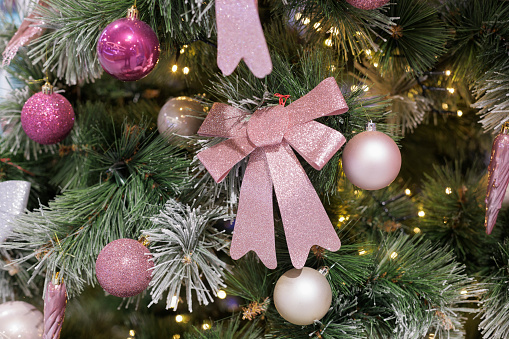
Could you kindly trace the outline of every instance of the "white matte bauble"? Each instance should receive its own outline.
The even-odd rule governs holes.
[[[12,302],[7,302],[0,305],[0,338],[32,339],[42,338],[43,332],[43,314],[32,305],[21,301],[16,301]]]
[[[401,166],[401,154],[397,145],[390,137],[383,133],[373,130],[369,130],[358,134],[349,141],[343,150],[342,161],[343,169],[348,180],[354,185],[366,190],[377,190],[385,187],[392,183],[399,173]]]
[[[324,275],[313,269],[308,267],[300,269],[292,269],[283,274],[279,279],[276,284],[274,292],[274,303],[277,310],[284,319],[296,325],[309,325],[322,318],[329,310],[332,300],[332,293],[330,285]]]
[[[188,97],[183,96],[181,97],[173,98],[166,102],[164,106],[162,107],[158,116],[158,122],[157,120],[158,129],[161,134],[170,133],[186,136],[191,136],[196,134],[203,121],[203,107],[199,102]],[[167,131],[170,129],[171,132]]]

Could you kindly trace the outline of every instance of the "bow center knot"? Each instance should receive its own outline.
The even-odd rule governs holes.
[[[276,106],[257,110],[251,117],[247,125],[247,134],[251,143],[258,147],[277,145],[281,143],[289,125],[289,115],[287,110],[282,106]]]

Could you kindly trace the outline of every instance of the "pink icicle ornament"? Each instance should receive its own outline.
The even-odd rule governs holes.
[[[43,339],[59,339],[64,319],[67,300],[67,293],[65,283],[62,281],[58,284],[58,276],[53,283],[53,281],[48,284],[45,296],[44,305],[44,332]]]
[[[487,234],[491,234],[496,222],[498,214],[502,204],[509,182],[509,124],[507,121],[503,126],[501,131],[496,137],[493,143],[490,161],[488,168],[488,184],[485,202],[486,206],[485,225]]]

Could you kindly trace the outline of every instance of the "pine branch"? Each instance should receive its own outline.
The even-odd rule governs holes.
[[[172,308],[176,310],[181,289],[184,284],[186,290],[185,294],[189,311],[193,312],[192,301],[194,291],[200,305],[212,302],[220,287],[224,287],[223,277],[226,264],[218,258],[216,252],[224,251],[229,243],[223,234],[210,228],[211,222],[227,218],[224,208],[217,208],[210,210],[204,210],[199,207],[186,206],[174,200],[169,200],[159,214],[151,218],[153,229],[143,231],[144,236],[151,242],[150,249],[156,263],[150,285],[152,300],[151,304],[157,304],[166,292],[166,308]]]

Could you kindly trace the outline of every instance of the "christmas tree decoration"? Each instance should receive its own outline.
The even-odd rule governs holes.
[[[96,261],[96,275],[99,283],[104,290],[110,294],[119,297],[129,297],[134,296],[144,291],[148,286],[151,280],[152,272],[154,265],[150,251],[138,241],[131,239],[123,238],[111,242],[102,249]]]
[[[159,61],[160,48],[159,41],[156,34],[149,25],[139,19],[139,12],[134,5],[128,11],[127,18],[119,19],[111,23],[102,31],[97,44],[97,53],[100,64],[107,73],[122,81],[134,81],[142,78],[149,74]]]
[[[31,186],[30,182],[15,180],[0,182],[0,243],[4,241],[9,235],[13,225],[12,223],[16,217],[25,211],[28,201]]]
[[[337,131],[312,120],[317,118],[345,113],[348,107],[334,78],[327,78],[307,94],[286,107],[281,105],[258,110],[246,121],[249,116],[247,112],[222,104],[215,103],[199,130],[198,135],[231,138],[198,153],[198,158],[209,172],[216,182],[221,182],[234,165],[250,154],[250,157],[241,187],[239,203],[230,253],[233,259],[238,259],[251,250],[255,251],[262,262],[269,268],[275,268],[277,264],[275,248],[272,191],[274,186],[281,214],[292,264],[297,268],[303,268],[310,249],[315,244],[332,251],[338,250],[341,243],[321,202],[309,179],[290,146],[297,150],[301,156],[317,170],[321,169],[346,141],[345,137]],[[311,215],[313,227],[310,229]]]
[[[308,267],[304,267],[301,269],[292,269],[283,274],[278,280],[275,286],[274,293],[274,303],[277,310],[284,319],[296,325],[310,325],[319,320],[327,313],[331,305],[332,299],[332,293],[331,288],[327,279],[323,274],[316,270]]]
[[[365,131],[356,135],[348,142],[343,151],[342,162],[344,172],[349,181],[360,188],[367,190],[377,190],[389,185],[397,176],[401,167],[401,154],[397,145],[390,137],[383,133],[376,131],[376,127],[374,123],[368,123]]]
[[[204,112],[203,107],[199,102],[188,97],[182,96],[183,97],[172,98],[164,104],[159,113],[157,122],[159,133],[162,134],[174,133],[179,135],[188,136],[195,135],[199,128],[202,122],[201,116]]]
[[[503,126],[501,131],[495,138],[492,147],[490,162],[488,168],[488,183],[485,201],[486,205],[485,225],[487,234],[491,234],[494,227],[509,184],[509,123],[506,122]]]
[[[64,319],[67,300],[67,293],[65,283],[58,280],[58,273],[54,280],[49,283],[46,290],[44,304],[44,332],[43,339],[59,339]]]
[[[0,337],[3,338],[30,339],[41,338],[43,334],[43,314],[32,305],[21,301],[11,301],[0,304]]]
[[[8,43],[2,55],[3,60],[2,63],[2,67],[8,66],[17,53],[20,47],[27,46],[31,42],[41,36],[44,32],[46,28],[40,27],[44,25],[44,23],[33,10],[27,17],[25,17],[17,31]],[[38,6],[48,7],[47,3],[43,0],[38,1]]]
[[[23,129],[29,138],[40,144],[47,145],[59,143],[70,133],[74,125],[75,114],[70,102],[60,94],[53,92],[53,86],[47,83],[42,88],[42,92],[36,93],[27,100],[22,109],[21,114],[21,124]]]
[[[365,10],[370,10],[378,8],[384,5],[390,1],[388,0],[346,0],[348,3],[357,8]]]
[[[143,235],[150,242],[153,255],[158,264],[154,269],[151,284],[152,305],[156,303],[167,293],[166,308],[176,310],[181,293],[181,288],[185,285],[185,294],[189,312],[193,312],[193,299],[198,300],[199,305],[212,303],[220,288],[225,287],[224,279],[226,263],[217,255],[221,252],[225,252],[229,243],[229,239],[225,234],[209,226],[229,217],[224,207],[220,207],[209,209],[202,207],[195,207],[187,206],[172,199],[167,201],[163,209],[158,214],[150,219],[155,227],[151,230],[143,231]],[[173,272],[182,272],[177,275]]]
[[[216,11],[217,33],[217,43],[218,47],[217,62],[219,69],[227,76],[233,73],[239,62],[243,59],[246,64],[256,77],[262,78],[271,73],[272,69],[272,63],[259,18],[257,0],[242,0],[238,1],[222,0],[216,0],[215,5]]]

